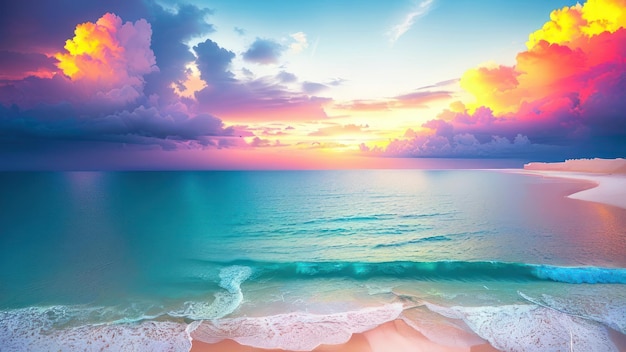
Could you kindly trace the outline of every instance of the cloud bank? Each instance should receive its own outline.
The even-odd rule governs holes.
[[[4,63],[0,69],[0,156],[17,151],[48,152],[54,150],[69,150],[80,144],[103,150],[136,149],[158,149],[251,148],[261,145],[255,138],[253,129],[243,125],[226,125],[221,118],[249,121],[308,119],[326,118],[322,105],[329,99],[314,97],[324,86],[309,82],[298,84],[298,76],[282,70],[276,77],[237,79],[231,70],[231,63],[237,55],[208,39],[190,49],[187,42],[193,38],[214,32],[214,27],[205,21],[212,11],[187,4],[167,10],[155,3],[132,2],[126,5],[96,2],[89,6],[65,4],[69,10],[52,17],[46,15],[57,12],[45,3],[31,11],[27,8],[34,5],[32,0],[11,4],[14,15],[38,19],[36,26],[50,25],[50,30],[38,28],[43,34],[41,38],[31,37],[28,31],[15,30],[25,25],[7,16],[0,27],[13,31],[20,40],[8,36],[0,39],[0,63]],[[305,33],[298,32],[289,36],[293,42],[288,48],[268,39],[257,39],[246,52],[241,54],[246,61],[262,64],[276,63],[285,50],[300,51],[308,46]],[[111,7],[136,20],[126,22],[123,15],[100,10]],[[58,24],[79,23],[68,29]],[[193,90],[188,90],[189,81],[197,85]],[[290,84],[297,89],[287,89]]]
[[[57,70],[51,77],[32,76],[12,81],[0,86],[0,152],[16,148],[45,149],[55,145],[70,145],[78,141],[87,141],[113,145],[158,146],[162,149],[224,147],[245,144],[235,135],[242,134],[236,127],[226,127],[220,119],[210,114],[192,111],[191,106],[174,97],[168,82],[162,79],[150,79],[152,75],[160,75],[161,71],[151,45],[153,33],[151,24],[143,18],[133,22],[125,22],[116,14],[106,13],[94,22],[82,22],[75,27],[74,36],[66,41],[63,49],[55,54]],[[167,23],[172,24],[176,18],[189,16],[188,9],[182,9],[177,14],[163,13],[154,19],[157,24]],[[173,78],[184,78],[183,74],[173,68],[183,61],[168,60],[164,54],[165,74]],[[178,40],[182,41],[186,36],[180,32]],[[217,78],[206,70],[211,79]],[[152,92],[148,96],[146,88]]]
[[[391,142],[386,149],[377,151],[387,155],[402,156],[517,156],[528,157],[539,155],[548,158],[591,156],[615,157],[626,154],[626,26],[626,0],[590,0],[583,4],[553,11],[548,22],[540,29],[530,35],[526,50],[517,54],[515,66],[491,65],[470,69],[462,76],[460,84],[475,100],[463,103],[457,102],[439,115],[437,119],[425,123],[416,133],[411,131],[402,138]]]

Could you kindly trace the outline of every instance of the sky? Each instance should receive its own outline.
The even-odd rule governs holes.
[[[593,157],[612,158],[626,155],[626,0],[481,1],[417,0],[361,1],[354,0],[258,1],[200,0],[56,1],[22,0],[0,4],[0,170],[195,169],[290,169],[436,167],[439,159],[450,165],[510,165],[520,161],[551,161]]]

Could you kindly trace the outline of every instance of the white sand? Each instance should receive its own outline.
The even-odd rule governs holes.
[[[573,159],[562,162],[551,163],[535,162],[529,163],[524,165],[524,170],[554,171],[583,172],[587,173],[610,174],[626,174],[626,159],[621,158],[611,159],[605,159],[595,158],[593,159]]]
[[[605,204],[614,206],[626,209],[626,159],[621,158],[611,159],[574,159],[563,162],[555,163],[546,163],[536,162],[525,164],[522,173],[538,175],[546,177],[554,177],[588,181],[595,183],[596,187],[585,190],[569,195],[569,198]]]
[[[522,173],[537,175],[547,177],[553,177],[589,181],[594,183],[598,186],[569,195],[568,198],[594,202],[610,205],[626,209],[626,175],[622,174],[611,174],[609,175],[603,174],[559,171],[525,170]]]

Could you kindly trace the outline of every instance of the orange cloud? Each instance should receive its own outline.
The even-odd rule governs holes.
[[[136,86],[143,84],[143,75],[157,70],[155,58],[150,46],[152,32],[150,24],[142,19],[134,23],[128,22],[123,24],[121,18],[108,12],[95,22],[86,22],[76,26],[74,37],[66,41],[65,52],[59,52],[54,56],[58,61],[57,66],[69,77],[73,80],[83,80],[97,83],[99,86],[108,88],[121,87],[125,85]]]
[[[186,72],[187,77],[185,81],[178,84],[172,83],[172,87],[177,94],[182,97],[195,98],[195,93],[207,87],[206,82],[200,77],[200,73],[198,68],[195,63],[191,63],[186,66]]]
[[[484,105],[489,106],[494,110],[505,112],[509,112],[515,109],[518,102],[515,91],[519,84],[518,78],[520,74],[513,67],[501,66],[493,67],[480,67],[475,69],[471,69],[465,72],[460,83],[462,88],[473,94],[477,101],[477,106]]]
[[[527,44],[528,50],[518,54],[514,66],[495,65],[468,70],[461,78],[461,86],[475,97],[475,101],[466,104],[471,113],[481,106],[489,107],[497,117],[517,112],[525,105],[539,100],[573,94],[577,95],[588,86],[589,77],[583,77],[601,66],[622,65],[624,61],[622,46],[619,42],[622,35],[617,32],[626,26],[626,0],[589,0],[583,5],[578,5],[553,11],[549,21],[539,30],[531,34]]]
[[[550,20],[540,29],[531,34],[527,43],[528,49],[532,49],[542,41],[552,44],[566,44],[571,47],[572,45],[577,46],[576,42],[582,39],[589,38],[604,32],[608,32],[612,33],[626,26],[626,0],[589,0],[583,5],[579,4],[553,11],[550,16]]]
[[[474,101],[454,102],[435,119],[423,124],[420,130],[410,131],[401,139],[390,142],[384,150],[387,155],[406,156],[526,156],[540,154],[561,157],[599,156],[612,157],[623,154],[626,149],[626,120],[623,113],[626,109],[626,0],[589,0],[583,5],[578,5],[553,11],[548,22],[539,30],[531,34],[525,51],[517,53],[515,66],[491,64],[466,71],[460,81],[461,86],[474,97]]]

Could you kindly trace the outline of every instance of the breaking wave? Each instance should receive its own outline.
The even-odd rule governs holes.
[[[243,266],[250,268],[251,272],[251,280],[268,279],[298,279],[340,277],[361,280],[372,278],[386,277],[404,279],[427,280],[458,280],[462,281],[481,280],[510,281],[549,281],[576,284],[626,284],[626,268],[584,267],[572,267],[491,261],[474,262],[470,261],[450,261],[420,262],[404,261],[375,263],[365,262],[346,262],[342,261],[328,262],[285,262],[236,261],[231,263],[203,262],[208,265]]]

